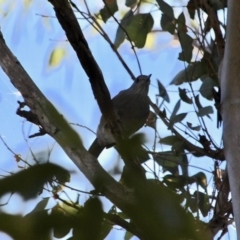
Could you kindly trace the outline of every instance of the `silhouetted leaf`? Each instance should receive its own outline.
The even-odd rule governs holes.
[[[199,109],[203,108],[201,104],[199,99],[199,95],[197,95],[193,98],[195,99],[195,103],[198,109]]]
[[[197,111],[198,116],[203,117],[204,116],[208,116],[210,118],[209,114],[212,114],[214,112],[212,106],[206,106],[208,107],[204,107],[200,109],[199,109],[198,113]]]
[[[195,0],[190,0],[187,5],[187,8],[191,19],[194,19],[196,7],[197,6],[195,2]]]
[[[73,230],[73,235],[75,239],[81,239],[86,240],[91,239],[98,240],[102,239],[100,237],[101,229],[103,218],[102,204],[100,200],[97,198],[93,198],[91,197],[85,202],[84,207],[82,211],[80,216],[79,216],[81,220],[81,224],[76,225]]]
[[[126,0],[125,3],[126,6],[131,8],[137,4],[138,0]]]
[[[182,100],[187,103],[190,104],[192,104],[192,99],[189,97],[188,96],[186,92],[186,89],[184,89],[178,88],[179,92],[179,95],[181,99]]]
[[[181,176],[167,175],[163,177],[164,181],[164,183],[165,183],[170,187],[176,189],[182,189],[186,184],[187,186],[188,182],[187,177]]]
[[[120,154],[123,158],[124,160],[124,156],[127,157],[134,156],[138,158],[138,161],[142,163],[148,160],[149,158],[149,156],[147,152],[142,146],[142,144],[146,141],[145,136],[145,135],[141,133],[136,133],[138,134],[134,134],[130,139],[126,139],[122,145],[119,144],[115,146],[115,147]]]
[[[193,127],[192,124],[192,123],[187,122],[187,126],[191,129],[196,131],[200,131],[201,130],[201,126],[199,125]]]
[[[172,34],[176,33],[175,32],[175,29],[176,21],[172,18],[168,16],[169,15],[163,13],[161,17],[160,24],[162,28],[162,30],[167,31]]]
[[[175,154],[171,151],[167,151],[163,152],[158,152],[158,153],[153,155],[154,160],[163,168],[163,172],[168,171],[175,175],[179,173],[178,170],[178,166],[182,161],[182,157]]]
[[[68,179],[69,181],[69,173],[64,169],[56,165],[48,163],[49,164],[36,165],[13,175],[0,180],[0,196],[8,192],[16,192],[22,195],[23,198],[27,200],[35,197],[42,192],[44,184],[48,182],[52,182],[54,177],[58,180]]]
[[[165,88],[160,81],[161,80],[157,80],[159,92],[159,96],[160,96],[166,101],[169,103],[170,101],[168,94]]]
[[[207,216],[210,209],[209,199],[208,195],[199,191],[195,191],[194,194],[193,194],[198,204],[198,206],[203,216],[205,217]]]
[[[168,4],[164,1],[162,0],[157,0],[158,6],[159,4],[160,9],[162,12],[163,13],[170,17],[170,18],[174,19],[174,15],[173,8]]]
[[[117,2],[116,0],[105,0],[105,4],[107,4],[100,10],[100,14],[102,18],[102,19],[105,23],[112,15],[114,15],[115,12],[118,11],[118,7]]]
[[[180,141],[178,137],[176,136],[166,136],[168,137],[161,138],[159,142],[159,143],[172,146],[174,143]]]
[[[66,236],[70,231],[73,226],[74,217],[73,219],[70,214],[68,214],[64,211],[58,203],[52,210],[51,212],[51,216],[56,222],[53,227],[53,236],[57,238],[62,238]]]
[[[44,210],[48,203],[49,199],[50,198],[45,198],[39,202],[35,207],[29,214],[30,214],[40,211]]]
[[[146,120],[145,126],[147,126],[153,128],[155,131],[156,129],[156,123],[157,117],[155,113],[151,111],[149,111],[149,114],[147,119]]]
[[[125,29],[127,32],[130,39],[129,40],[134,42],[135,46],[138,48],[143,48],[146,42],[147,34],[152,30],[153,24],[154,22],[151,14],[149,13],[145,14],[140,14],[134,15],[131,22],[127,25]]]
[[[187,68],[179,72],[173,79],[170,84],[179,85],[185,82],[190,82],[194,81],[198,79],[203,75],[205,74],[205,69],[203,65],[203,62],[198,62],[200,61],[194,63],[190,63]]]
[[[127,231],[126,232],[124,238],[124,240],[129,240],[133,237],[135,236],[131,233]]]
[[[190,63],[192,58],[192,52],[193,48],[192,44],[193,40],[189,35],[182,31],[181,30],[178,34],[182,50],[182,51],[179,55],[178,59],[182,61],[186,61],[186,62]]]
[[[199,90],[202,96],[207,99],[210,100],[214,99],[213,98],[212,88],[217,85],[216,84],[215,81],[208,76],[206,75],[205,77],[201,77],[201,79],[203,82]]]
[[[186,117],[187,113],[182,113],[178,114],[172,117],[171,119],[171,123],[176,124],[174,123],[180,122]]]
[[[126,35],[126,34],[123,30],[122,28],[126,29],[126,28],[130,23],[132,20],[134,15],[133,14],[132,10],[129,10],[124,16],[122,20],[121,21],[121,26],[123,27],[118,26],[114,42],[115,47],[118,48],[125,39]]]
[[[192,179],[195,179],[195,182],[199,185],[205,190],[206,190],[207,184],[207,180],[206,176],[203,172],[199,172],[196,174],[191,176]]]
[[[179,16],[177,20],[177,30],[180,31],[187,32],[187,30],[185,22],[185,16],[183,12],[179,15]]]
[[[181,104],[181,100],[179,99],[174,107],[173,111],[170,118],[170,122],[173,123],[172,119],[173,121],[173,119],[176,115],[179,109]]]

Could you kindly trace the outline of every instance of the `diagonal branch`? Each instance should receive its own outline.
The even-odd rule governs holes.
[[[110,94],[104,81],[103,75],[98,65],[93,56],[76,18],[72,9],[68,1],[64,0],[48,0],[53,6],[58,20],[66,34],[69,41],[76,53],[81,65],[89,78],[92,88],[94,96],[98,103],[99,107],[111,130],[116,140],[122,138],[120,121],[119,120],[111,100]]]

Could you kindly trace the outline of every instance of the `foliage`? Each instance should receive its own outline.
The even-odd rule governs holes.
[[[180,226],[177,233],[187,238],[193,233],[200,232],[199,239],[211,239],[220,231],[224,235],[230,222],[231,208],[225,208],[230,202],[228,198],[229,191],[222,187],[227,183],[224,170],[218,167],[225,159],[222,147],[216,144],[210,130],[207,127],[206,120],[214,118],[219,102],[217,102],[214,89],[219,87],[218,76],[219,65],[223,56],[224,36],[227,23],[221,21],[216,11],[221,10],[225,11],[226,7],[222,1],[216,1],[212,4],[191,0],[177,17],[174,8],[166,1],[158,0],[147,3],[142,1],[125,1],[127,9],[123,14],[116,0],[111,1],[107,0],[98,13],[94,14],[81,12],[75,4],[71,3],[72,8],[85,19],[91,18],[91,23],[108,42],[116,53],[126,41],[130,43],[137,59],[136,48],[144,48],[151,33],[161,30],[170,34],[179,41],[181,48],[178,59],[185,63],[185,69],[181,70],[172,80],[170,84],[175,88],[179,96],[170,113],[166,110],[171,103],[171,96],[159,79],[157,83],[158,89],[157,104],[152,105],[156,114],[152,121],[160,118],[170,132],[168,136],[160,137],[158,131],[157,124],[147,124],[156,130],[156,140],[153,147],[154,151],[150,151],[143,147],[144,143],[142,135],[134,135],[125,146],[116,146],[126,165],[121,178],[121,183],[134,189],[138,195],[139,205],[146,201],[145,194],[156,194],[156,202],[164,208],[161,212],[163,221],[159,226],[166,235],[163,239],[171,239],[168,234],[173,230],[169,227],[173,223]],[[66,170],[51,164],[33,166],[28,169],[0,181],[0,195],[10,192],[16,192],[22,195],[24,199],[32,198],[44,191],[44,183],[49,184],[54,198],[59,202],[50,210],[46,208],[49,199],[43,199],[32,212],[23,217],[2,213],[0,217],[0,222],[10,221],[14,226],[18,220],[22,227],[17,229],[0,224],[1,230],[18,239],[45,239],[50,239],[50,230],[53,229],[53,235],[58,238],[62,238],[72,230],[72,239],[104,239],[116,224],[126,229],[125,239],[130,239],[134,235],[141,236],[141,232],[131,218],[114,206],[108,213],[103,212],[101,202],[95,197],[90,197],[82,207],[78,202],[67,201],[60,198],[58,194],[62,189],[60,185],[68,181],[70,175]],[[143,177],[145,184],[132,180],[135,173],[132,168],[128,168],[124,158],[128,158],[130,153],[135,156],[142,167],[151,157],[164,173],[160,178],[155,168],[152,171],[155,178],[150,180]],[[198,161],[203,156],[212,159],[214,163],[212,174],[214,181],[214,189],[211,194],[207,189],[208,185],[207,175],[202,170],[193,175],[189,176],[189,155],[196,157]],[[66,55],[65,49],[57,48],[51,53],[49,62],[50,66],[57,66]],[[107,24],[111,20],[116,21],[115,36],[113,43],[107,36],[100,24]],[[156,142],[165,146],[169,146],[167,150],[156,151]],[[154,10],[161,13],[160,24],[153,16]],[[190,23],[189,18],[198,22],[199,28],[194,28]],[[197,94],[193,86],[197,81],[201,83]],[[148,12],[143,11],[146,5],[150,5],[152,10]],[[201,220],[207,216],[211,216],[206,224]],[[179,225],[178,218],[185,218]],[[94,191],[89,194],[98,195],[98,191]],[[194,221],[186,230],[184,227]],[[123,16],[117,20],[116,14]],[[146,221],[149,216],[141,216]],[[197,50],[197,57],[192,51]],[[28,178],[36,181],[29,182]],[[184,208],[177,208],[182,204]],[[172,222],[168,226],[165,222]],[[207,18],[202,18],[203,13]],[[213,29],[214,36],[210,33]],[[222,194],[226,196],[220,199]]]

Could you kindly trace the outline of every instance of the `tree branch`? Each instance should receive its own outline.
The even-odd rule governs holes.
[[[48,0],[53,6],[58,20],[66,34],[69,41],[76,53],[81,65],[89,78],[92,88],[94,96],[98,103],[100,109],[106,121],[111,129],[116,141],[118,141],[118,139],[122,139],[122,131],[119,119],[114,108],[113,104],[111,100],[110,94],[104,80],[103,75],[98,65],[93,56],[76,18],[70,5],[68,1],[64,0]]]

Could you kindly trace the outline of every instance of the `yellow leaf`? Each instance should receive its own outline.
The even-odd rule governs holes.
[[[62,61],[63,59],[66,55],[66,50],[64,48],[60,47],[56,48],[52,51],[52,52],[49,59],[49,66],[53,68],[58,67]]]

